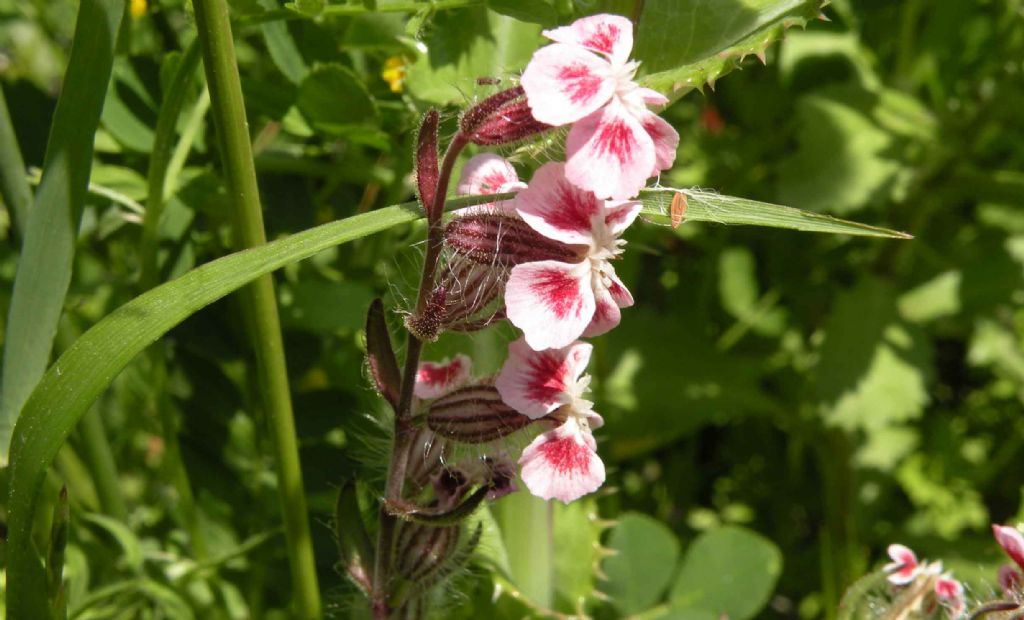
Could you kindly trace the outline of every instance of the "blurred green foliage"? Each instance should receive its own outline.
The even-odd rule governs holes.
[[[659,180],[665,186],[705,188],[909,231],[914,241],[880,240],[692,223],[677,228],[635,225],[619,273],[638,299],[617,330],[594,342],[595,401],[608,422],[597,436],[616,491],[551,511],[553,596],[542,602],[520,592],[506,519],[480,514],[484,535],[473,561],[439,597],[439,617],[518,617],[582,611],[599,618],[833,617],[843,589],[874,566],[887,542],[901,541],[959,571],[979,599],[992,591],[999,558],[986,526],[1023,518],[1024,372],[1024,4],[1019,0],[859,2],[834,1],[820,20],[768,48],[765,68],[752,55],[709,88],[687,94],[664,113],[682,134],[676,167]],[[77,432],[58,458],[55,477],[68,486],[72,514],[65,559],[66,599],[74,618],[284,618],[289,594],[273,470],[235,300],[229,299],[193,316],[155,346],[166,366],[140,356],[99,402],[129,515],[126,523],[102,514],[84,433]],[[411,147],[420,112],[443,105],[450,124],[458,107],[492,92],[477,77],[512,78],[542,41],[539,30],[585,12],[634,10],[633,2],[497,2],[460,10],[331,14],[331,3],[297,2],[295,8],[316,18],[261,19],[265,11],[288,11],[273,0],[233,1],[238,53],[270,239],[411,197]],[[356,476],[366,507],[379,492],[388,436],[382,406],[365,375],[361,326],[370,299],[381,294],[389,308],[407,309],[416,282],[422,229],[398,228],[324,252],[276,275],[321,582],[333,617],[362,617],[355,589],[338,570],[330,521],[339,482]],[[72,281],[58,335],[58,352],[100,319],[139,293],[139,213],[159,103],[194,29],[185,1],[152,1],[126,21],[104,107]],[[187,92],[160,228],[160,279],[167,280],[229,251],[227,212],[201,74]],[[78,4],[69,0],[0,1],[0,81],[27,166],[40,168]],[[787,2],[647,1],[635,48],[650,75],[737,44]],[[497,370],[513,332],[507,325],[471,336],[448,336],[426,353],[432,359],[470,350],[480,374]],[[191,544],[164,430],[173,421],[197,504],[205,558]],[[21,233],[0,209],[0,315],[6,321]],[[525,179],[539,162],[535,148],[508,151]],[[737,28],[724,39],[707,38],[717,23]],[[389,59],[406,73],[403,83],[385,73]]]

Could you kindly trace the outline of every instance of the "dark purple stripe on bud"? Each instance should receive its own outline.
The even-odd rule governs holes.
[[[436,574],[456,552],[459,535],[459,526],[440,527],[408,522],[403,524],[398,546],[397,570],[401,576],[410,581],[421,582]]]
[[[463,388],[442,397],[433,403],[427,416],[427,426],[439,435],[457,442],[477,444],[491,442],[521,430],[535,421],[511,408],[503,402],[496,388],[491,385],[480,385]]]
[[[562,262],[579,262],[584,256],[582,248],[561,243],[541,235],[518,217],[496,213],[477,213],[456,218],[447,225],[444,233],[446,245],[456,253],[482,265],[510,267],[523,263],[545,260],[556,260]]]
[[[499,92],[485,99],[466,111],[460,120],[460,128],[462,133],[469,137],[470,141],[479,145],[498,145],[521,141],[528,136],[549,130],[552,126],[539,122],[533,116],[525,98],[525,93],[520,85]]]

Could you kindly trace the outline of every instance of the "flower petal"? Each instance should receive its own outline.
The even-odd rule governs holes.
[[[664,95],[659,92],[649,88],[641,87],[636,90],[636,92],[646,105],[664,105],[669,103],[669,99]]]
[[[578,47],[558,43],[542,48],[534,53],[522,76],[520,83],[524,90],[533,116],[539,121],[555,126],[575,122],[604,106],[612,97],[615,90],[615,81],[611,76],[609,62]]]
[[[896,585],[904,585],[912,582],[920,571],[918,561],[914,552],[904,545],[898,544],[890,544],[887,550],[888,554],[893,561],[882,568],[886,572],[891,573],[888,577],[888,581]]]
[[[634,301],[630,293],[617,277],[612,266],[606,264],[602,270],[602,281],[594,286],[595,302],[595,310],[593,319],[582,335],[586,337],[592,337],[601,335],[609,331],[618,325],[621,319],[620,308],[631,306]]]
[[[623,202],[618,204],[608,201],[606,207],[604,221],[605,226],[609,233],[616,237],[620,236],[635,220],[642,209],[642,203],[638,201]]]
[[[594,218],[602,212],[603,204],[592,193],[569,182],[565,176],[565,163],[549,162],[537,170],[526,189],[517,194],[515,204],[517,212],[534,230],[547,237],[564,243],[589,245],[593,239]]]
[[[502,189],[508,186],[522,186],[518,178],[517,172],[510,162],[493,153],[482,153],[471,158],[463,167],[456,190],[457,194],[463,195],[494,194],[513,189]]]
[[[420,364],[418,369],[414,386],[414,396],[423,399],[430,399],[437,398],[454,390],[466,384],[470,377],[471,367],[471,360],[467,355],[458,354],[450,362],[446,360],[440,363],[426,362]]]
[[[543,31],[544,36],[559,43],[577,45],[608,56],[614,63],[621,64],[627,61],[633,46],[633,26],[630,20],[622,16],[607,14],[600,14],[579,19],[568,26]]]
[[[992,525],[992,530],[997,541],[1010,558],[1020,567],[1024,570],[1024,537],[1019,530],[1013,527],[1006,526]]]
[[[605,480],[605,469],[603,463],[596,453],[596,445],[588,428],[582,428],[574,417],[560,427],[537,437],[524,451],[519,461],[522,479],[532,494],[546,500],[555,499],[568,503],[598,489]]]
[[[523,331],[526,342],[535,350],[565,347],[578,338],[589,324],[595,311],[595,301],[591,281],[590,261],[574,264],[546,260],[518,265],[512,269],[505,291],[506,312],[509,319],[514,325]]]
[[[574,184],[591,191],[599,198],[623,200],[635,197],[644,186],[655,165],[655,146],[652,139],[638,119],[631,114],[617,99],[613,99],[608,105],[577,122],[570,131],[567,140],[567,150],[566,177]]]
[[[495,386],[505,404],[534,419],[542,417],[569,402],[572,390],[589,362],[593,346],[579,341],[565,348],[536,351],[530,348],[523,338],[509,344],[509,355],[495,382]]]
[[[1024,582],[1024,576],[1011,565],[1002,565],[998,572],[998,582],[1005,593],[1009,593],[1021,587]]]
[[[655,164],[652,176],[672,167],[675,160],[680,138],[678,132],[667,122],[655,113],[647,113],[641,117],[641,123],[653,142],[655,149]]]

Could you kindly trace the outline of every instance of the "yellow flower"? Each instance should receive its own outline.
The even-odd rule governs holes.
[[[138,19],[144,16],[147,11],[147,0],[130,0],[129,11],[132,18]]]
[[[396,55],[389,58],[385,61],[383,70],[381,76],[388,84],[391,92],[398,93],[402,91],[403,87],[403,83],[406,76],[406,71],[407,61],[405,57]]]

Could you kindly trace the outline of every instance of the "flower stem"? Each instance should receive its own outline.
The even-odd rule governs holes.
[[[256,280],[243,291],[244,299],[242,306],[256,359],[259,383],[274,448],[279,479],[279,496],[282,508],[293,582],[293,599],[298,617],[305,619],[321,617],[321,604],[301,472],[282,337],[272,278],[268,275]],[[248,248],[266,243],[251,145],[231,31],[228,8],[225,0],[194,0],[193,4],[211,100],[211,108],[217,130],[227,187],[232,198],[233,222],[237,245]]]
[[[410,331],[408,337],[399,402],[395,412],[394,437],[385,490],[385,501],[401,500],[403,493],[412,426],[410,422],[413,391],[423,342]],[[451,175],[459,155],[468,143],[468,137],[459,132],[453,139],[447,149],[439,171],[438,184],[434,196],[433,204],[423,206],[428,218],[427,245],[414,313],[418,314],[424,311],[429,295],[433,288],[436,269],[443,246],[443,235],[442,216]],[[390,612],[387,603],[396,519],[381,506],[373,584],[374,590],[373,611],[375,618],[387,618]]]

